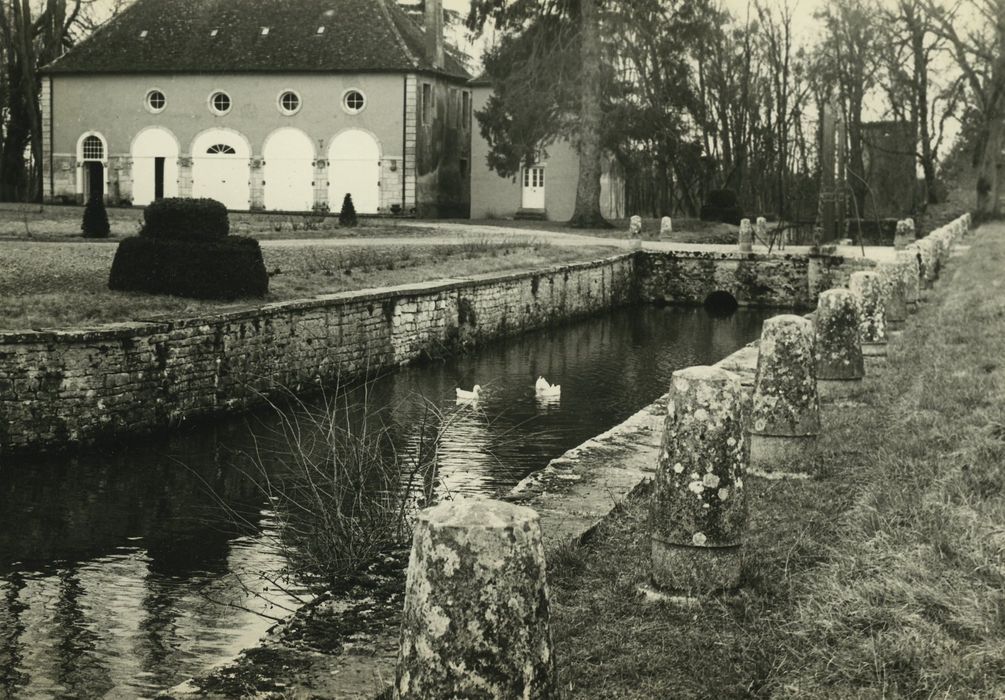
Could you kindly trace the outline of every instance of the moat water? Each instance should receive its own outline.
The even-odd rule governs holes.
[[[141,439],[78,456],[0,461],[0,697],[149,697],[225,661],[255,643],[273,622],[295,608],[301,591],[281,578],[287,562],[279,548],[273,504],[260,487],[260,476],[279,468],[291,451],[275,409],[267,410],[158,438]],[[564,452],[615,425],[665,392],[674,369],[715,362],[759,335],[762,320],[774,312],[743,309],[726,318],[714,317],[701,308],[646,307],[627,309],[494,344],[473,355],[402,369],[381,377],[368,387],[368,404],[395,413],[407,445],[419,397],[451,414],[440,426],[438,494],[498,495]],[[533,385],[539,374],[562,386],[561,403],[544,405],[535,399]],[[455,387],[483,386],[477,410],[453,410]]]

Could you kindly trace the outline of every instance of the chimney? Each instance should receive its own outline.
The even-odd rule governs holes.
[[[425,14],[425,35],[426,57],[435,68],[442,69],[444,65],[444,28],[442,0],[424,0]]]

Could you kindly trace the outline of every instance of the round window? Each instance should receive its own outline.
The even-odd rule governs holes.
[[[212,93],[209,100],[210,108],[215,114],[222,115],[228,113],[232,106],[231,99],[227,93],[220,91]]]
[[[153,113],[158,113],[163,111],[166,106],[166,97],[162,91],[155,89],[149,91],[146,96],[146,104],[149,111]]]
[[[290,91],[285,91],[280,94],[278,102],[280,112],[286,115],[291,115],[296,113],[300,109],[301,103],[300,97],[296,92]]]
[[[365,106],[365,96],[359,90],[351,89],[345,92],[343,96],[343,106],[346,111],[351,114],[356,114],[362,111]]]

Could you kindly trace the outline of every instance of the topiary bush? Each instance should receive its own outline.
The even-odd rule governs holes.
[[[110,234],[110,227],[106,210],[101,197],[93,197],[88,200],[84,210],[81,229],[84,237],[95,238],[107,238]]]
[[[164,198],[153,202],[144,209],[144,226],[139,235],[146,237],[179,240],[192,240],[201,241],[222,239],[229,234],[229,221],[227,209],[221,202],[211,199]]]
[[[249,296],[264,296],[268,290],[268,276],[258,241],[252,238],[237,236],[228,236],[221,239],[200,241],[142,236],[126,238],[119,245],[112,266],[109,279],[109,288],[113,290],[168,294],[190,298],[227,300]]]
[[[743,217],[743,210],[738,204],[736,193],[729,189],[711,190],[708,195],[708,202],[701,207],[700,218],[704,221],[715,221],[738,225]]]
[[[346,193],[342,205],[339,216],[339,225],[350,227],[356,226],[358,222],[357,215],[350,193]]]

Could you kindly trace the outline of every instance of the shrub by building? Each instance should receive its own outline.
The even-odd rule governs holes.
[[[268,290],[268,277],[258,241],[252,238],[229,235],[229,222],[226,209],[222,204],[210,199],[165,199],[151,204],[144,210],[144,226],[139,235],[123,240],[118,247],[109,278],[109,289],[124,291],[136,291],[203,299],[231,299],[250,296],[264,296]]]
[[[736,193],[728,189],[710,190],[707,203],[701,207],[700,218],[704,221],[715,221],[738,225],[743,217],[743,210],[738,204]]]
[[[340,226],[352,227],[357,225],[358,222],[356,210],[350,193],[346,193],[344,198],[339,216],[339,222]]]
[[[81,229],[84,237],[93,238],[104,238],[110,236],[110,226],[106,210],[103,202],[100,197],[91,197],[85,206]]]

